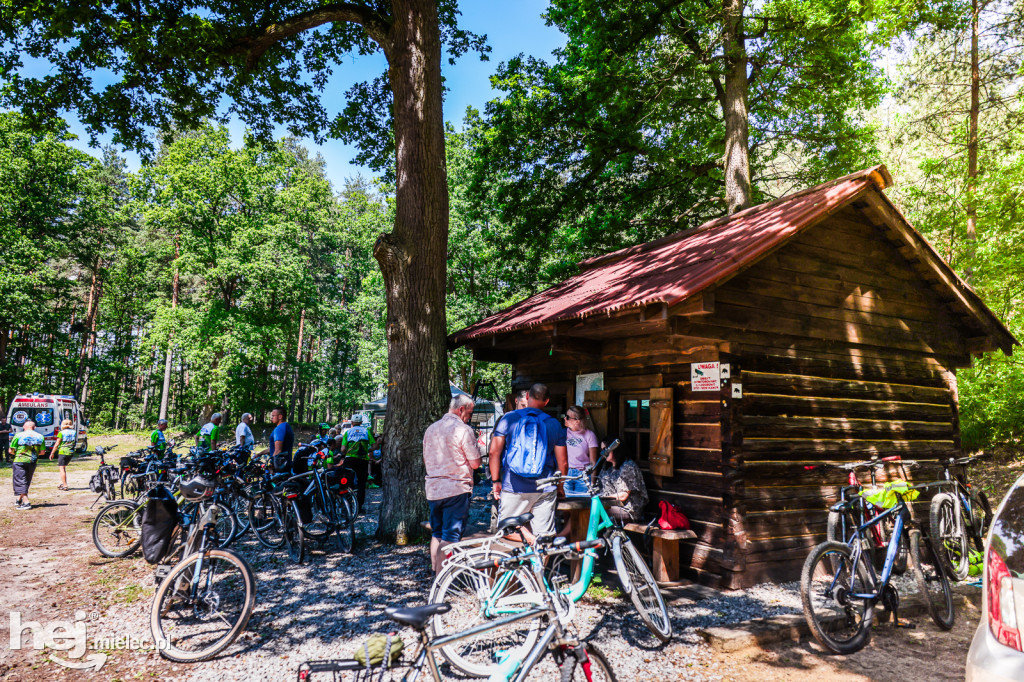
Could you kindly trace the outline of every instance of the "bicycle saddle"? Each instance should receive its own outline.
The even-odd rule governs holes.
[[[508,517],[499,521],[497,528],[501,530],[512,527],[516,527],[525,525],[531,521],[533,517],[533,514],[528,512],[519,516],[513,517]]]
[[[445,603],[437,603],[420,606],[399,608],[397,607],[390,607],[385,610],[385,614],[394,621],[407,625],[417,630],[423,630],[432,616],[441,613],[446,613],[450,610],[451,606]]]

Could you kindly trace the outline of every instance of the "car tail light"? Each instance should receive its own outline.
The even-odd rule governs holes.
[[[1016,602],[1014,591],[1014,580],[1004,560],[994,548],[988,547],[986,566],[987,574],[987,601],[989,625],[991,631],[1000,643],[1023,652],[1018,624]],[[1024,593],[1018,596],[1024,600]]]

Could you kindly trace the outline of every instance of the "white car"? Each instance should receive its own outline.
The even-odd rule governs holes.
[[[967,657],[966,678],[967,682],[1019,682],[1024,679],[1024,643],[1021,636],[1024,631],[1024,476],[1020,476],[1007,494],[994,515],[986,546],[982,602],[982,616]]]

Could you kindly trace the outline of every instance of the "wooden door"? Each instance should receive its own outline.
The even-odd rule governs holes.
[[[653,475],[669,477],[673,476],[673,390],[671,386],[666,388],[651,388],[650,395],[651,446],[648,458],[650,471]]]
[[[608,435],[610,391],[585,391],[584,396],[583,405],[589,412],[594,425],[595,432],[599,440],[606,442]]]

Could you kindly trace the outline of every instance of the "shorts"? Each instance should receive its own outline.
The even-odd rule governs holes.
[[[17,496],[27,495],[36,467],[36,462],[24,463],[16,462],[12,464],[12,479],[14,494]]]
[[[58,466],[66,467],[70,462],[74,456],[73,454],[66,455],[62,454],[58,454]]]
[[[556,532],[555,514],[557,495],[556,491],[529,493],[518,493],[508,492],[503,490],[500,495],[499,502],[499,521],[507,518],[521,515],[531,511],[533,515],[531,529],[534,535],[550,535]]]
[[[585,481],[581,479],[579,480],[566,481],[563,486],[566,497],[590,497]],[[584,473],[583,470],[570,467],[567,474],[569,476],[574,476]]]
[[[471,493],[462,494],[437,500],[429,500],[431,532],[432,536],[444,542],[458,542],[462,539],[462,535],[469,513]]]

